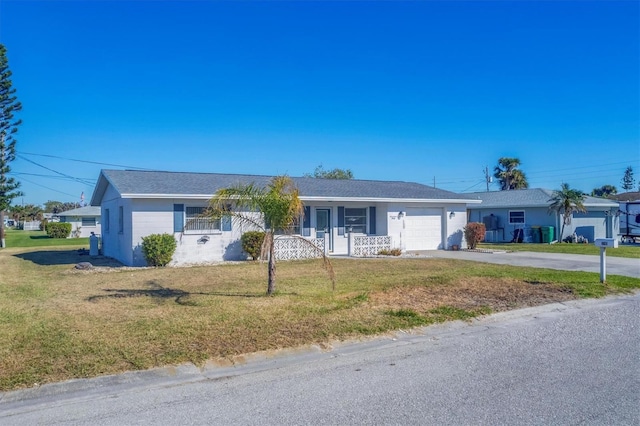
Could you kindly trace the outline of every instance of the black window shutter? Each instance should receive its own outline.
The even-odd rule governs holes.
[[[374,206],[370,206],[369,209],[369,234],[375,235],[376,233],[376,207]]]
[[[184,204],[175,204],[173,205],[174,227],[174,232],[182,232],[184,225]]]
[[[311,210],[310,206],[305,206],[304,209],[303,226],[302,235],[305,236],[311,236],[310,223]]]

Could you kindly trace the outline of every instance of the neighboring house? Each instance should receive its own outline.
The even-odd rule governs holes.
[[[635,191],[633,192],[628,192],[612,195],[610,195],[606,198],[620,202],[640,202],[640,193],[639,191]]]
[[[548,211],[554,191],[545,189],[525,189],[521,190],[513,190],[471,193],[465,195],[483,201],[480,205],[469,206],[468,215],[469,222],[484,222],[487,228],[486,241],[491,242],[509,242],[522,230],[524,242],[535,242],[534,231],[539,227],[553,227],[553,240],[560,240],[575,233],[585,238],[591,243],[597,238],[609,238],[617,236],[619,231],[618,202],[612,200],[587,196],[583,203],[587,211],[586,213],[574,213],[570,224],[564,226],[564,236],[558,235],[562,228],[563,215]]]
[[[86,206],[59,213],[58,215],[60,222],[66,223],[70,223],[72,226],[70,238],[75,237],[89,237],[92,232],[99,236],[101,233],[101,212],[100,207],[90,206]]]
[[[295,234],[310,240],[331,255],[375,255],[382,248],[400,248],[404,251],[446,249],[453,245],[464,246],[462,231],[466,223],[467,203],[480,203],[465,196],[416,183],[404,182],[302,178],[292,178],[300,192],[300,197],[305,206],[305,213],[294,230]],[[127,265],[146,265],[141,249],[142,238],[151,234],[171,233],[179,244],[171,264],[201,263],[224,260],[247,259],[240,245],[241,234],[248,230],[226,218],[218,221],[212,221],[199,218],[214,193],[219,189],[241,184],[267,185],[273,177],[229,174],[102,170],[91,200],[91,205],[101,206],[103,254],[116,259]],[[282,237],[279,258],[295,258],[303,248],[297,243],[299,239]]]

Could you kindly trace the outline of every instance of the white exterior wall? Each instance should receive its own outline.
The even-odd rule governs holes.
[[[468,248],[464,236],[464,228],[467,224],[467,217],[466,206],[462,205],[452,205],[446,209],[445,217],[446,217],[445,243],[444,249],[449,250],[454,245],[458,245],[461,249]]]
[[[196,231],[187,231],[174,234],[177,242],[177,248],[172,260],[171,265],[182,265],[208,263],[226,260],[247,260],[247,255],[242,248],[241,237],[243,233],[255,229],[249,226],[240,224],[233,220],[231,227],[231,231],[212,231],[208,232]],[[193,206],[193,204],[187,203],[184,205]],[[260,217],[256,213],[256,218]],[[173,226],[173,220],[170,225]]]
[[[102,206],[103,223],[102,236],[103,254],[114,258],[127,265],[138,266],[146,266],[146,261],[141,249],[142,238],[151,234],[169,233],[175,236],[177,247],[171,265],[199,264],[225,260],[244,260],[246,256],[241,247],[240,239],[242,234],[250,229],[243,229],[235,220],[230,231],[196,231],[174,232],[174,204],[183,204],[187,207],[206,206],[207,200],[165,199],[121,199],[110,186],[104,196]],[[452,245],[465,246],[462,230],[466,224],[466,204],[452,204],[442,205],[423,203],[347,203],[314,202],[306,204],[311,209],[310,226],[310,237],[315,238],[317,225],[316,209],[330,209],[331,254],[340,255],[348,255],[349,245],[348,232],[338,236],[338,207],[367,209],[367,229],[370,229],[370,207],[376,207],[376,236],[387,235],[391,237],[391,247],[406,250],[407,231],[406,224],[406,211],[410,210],[416,213],[422,211],[428,215],[424,218],[430,225],[430,235],[423,241],[414,242],[413,248],[424,250],[431,249],[448,249]],[[118,211],[122,205],[124,214],[123,229],[119,231]],[[108,230],[104,228],[105,214],[109,210]],[[399,211],[405,212],[403,218],[398,215]]]
[[[142,251],[142,238],[154,234],[169,234],[173,235],[173,200],[156,200],[138,199],[132,201],[132,209],[131,213],[132,223],[132,236],[131,240],[132,244],[131,248],[133,255],[133,266],[146,266],[147,262]]]
[[[131,248],[131,200],[120,198],[116,191],[110,185],[105,192],[101,205],[102,221],[102,250],[104,255],[115,259],[126,265],[133,265],[133,252]],[[119,229],[119,207],[123,206],[123,228],[121,232]],[[106,216],[108,210],[109,217]]]
[[[206,207],[206,200],[185,200],[181,199],[163,200],[140,200],[133,201],[132,265],[137,266],[145,266],[146,262],[141,246],[143,237],[153,234],[160,234],[167,233],[173,235],[178,244],[170,265],[174,266],[181,265],[208,263],[225,260],[246,260],[246,255],[242,249],[240,238],[245,229],[235,222],[231,225],[231,231],[214,230],[210,231],[194,231],[174,232],[174,215],[173,208],[174,204],[183,204],[187,207]]]
[[[398,248],[405,252],[407,246],[403,237],[407,237],[404,231],[404,222],[403,218],[399,217],[399,212],[407,210],[404,206],[395,204],[389,204],[386,209],[387,235],[391,236],[392,240],[391,244],[392,248]]]

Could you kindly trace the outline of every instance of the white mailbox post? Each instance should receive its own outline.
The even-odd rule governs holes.
[[[605,238],[601,239],[595,239],[595,246],[600,247],[600,280],[603,284],[606,280],[606,247],[614,248],[618,248],[618,243],[617,239],[613,238]]]

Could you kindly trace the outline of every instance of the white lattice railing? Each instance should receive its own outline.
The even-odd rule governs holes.
[[[351,241],[349,253],[350,256],[359,257],[375,256],[382,250],[391,250],[391,236],[366,236],[353,236]]]
[[[275,256],[277,260],[295,260],[321,257],[325,250],[325,238],[305,238],[305,239],[294,237],[276,237],[275,242]]]

